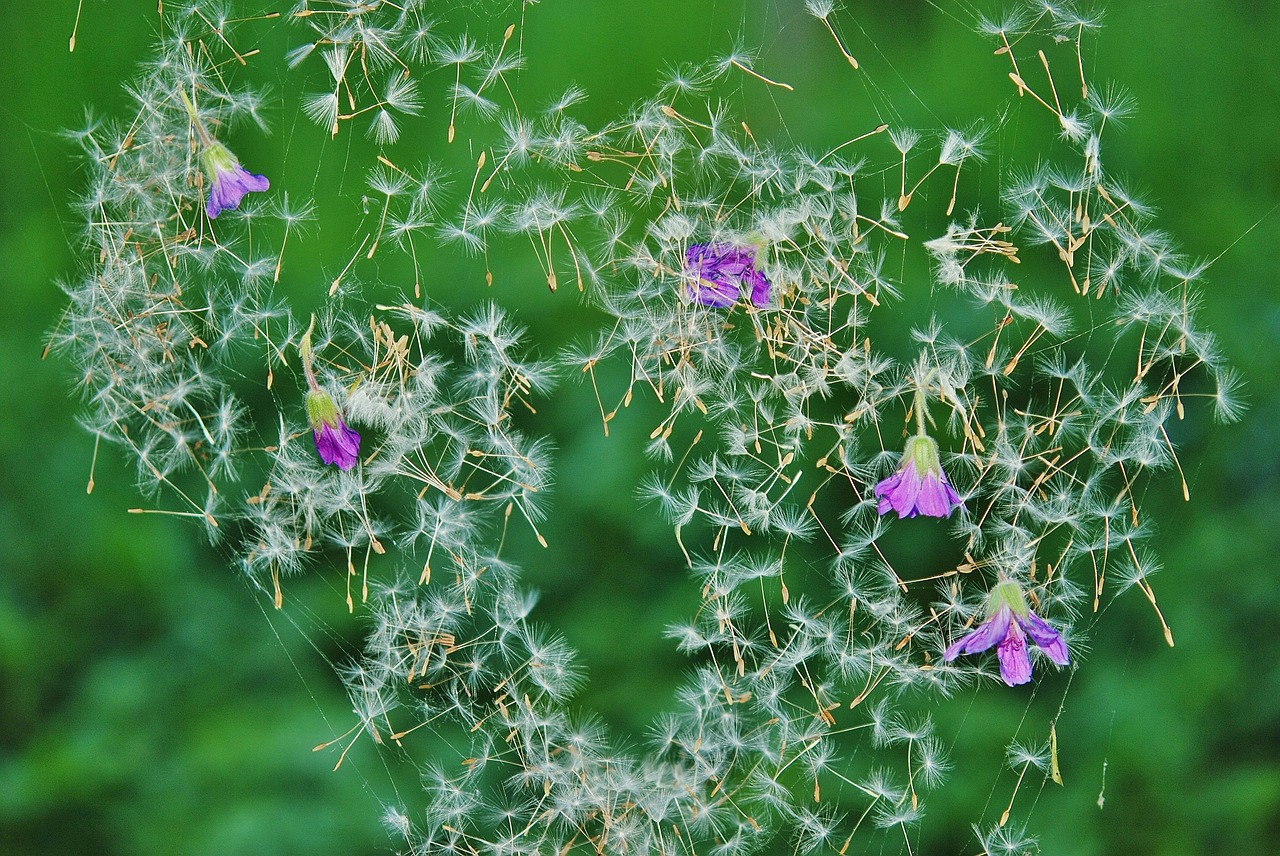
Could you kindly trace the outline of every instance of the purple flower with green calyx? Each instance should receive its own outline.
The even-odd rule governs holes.
[[[898,470],[877,484],[873,491],[878,500],[878,513],[882,515],[891,510],[896,511],[900,518],[910,518],[919,514],[936,517],[948,517],[962,502],[942,470],[937,443],[928,435],[918,434],[908,438]]]
[[[942,469],[937,442],[926,433],[926,397],[922,386],[917,388],[914,407],[917,423],[917,433],[907,440],[898,469],[891,475],[876,484],[873,492],[878,499],[878,513],[882,515],[893,509],[900,518],[910,518],[919,514],[936,517],[948,517],[962,502]]]
[[[205,210],[210,219],[215,219],[222,211],[239,208],[242,198],[248,193],[269,190],[269,181],[265,176],[250,173],[238,164],[236,159],[226,147],[216,141],[211,141],[201,154],[201,161],[210,179],[210,190]]]
[[[768,307],[770,300],[770,284],[763,274],[755,268],[755,248],[738,247],[725,243],[691,244],[686,251],[685,272],[691,280],[686,287],[690,299],[708,306],[723,308],[732,306],[745,290],[754,306],[761,308]]]
[[[208,217],[213,220],[223,211],[238,208],[244,196],[250,192],[260,192],[269,189],[270,183],[265,176],[251,173],[244,169],[229,149],[212,137],[197,113],[193,104],[184,91],[179,91],[185,106],[200,139],[202,149],[200,157],[201,163],[209,179],[210,187],[205,211]]]
[[[306,407],[318,455],[325,464],[334,465],[343,470],[350,470],[358,462],[360,435],[345,424],[337,406],[328,392],[318,388],[308,391],[306,399]]]
[[[949,663],[962,654],[980,653],[996,645],[1001,677],[1007,685],[1014,686],[1030,682],[1032,669],[1027,646],[1028,638],[1057,665],[1064,666],[1069,663],[1068,649],[1059,632],[1030,610],[1023,592],[1018,583],[1006,580],[998,583],[989,594],[987,604],[987,618],[979,627],[956,641],[944,651],[943,660]]]
[[[322,461],[327,465],[334,465],[345,471],[350,469],[358,462],[360,435],[346,424],[337,405],[330,394],[319,386],[312,367],[312,354],[310,338],[315,321],[313,316],[311,325],[303,336],[299,348],[309,389],[306,398],[306,409],[317,452]]]

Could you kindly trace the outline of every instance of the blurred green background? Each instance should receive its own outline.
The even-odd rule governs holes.
[[[154,3],[85,0],[76,52],[66,52],[77,3],[63,0],[39,7],[6,3],[0,15],[10,39],[0,106],[0,239],[5,301],[0,327],[0,643],[0,853],[376,854],[393,848],[377,822],[384,802],[415,807],[412,769],[361,744],[337,773],[333,754],[309,749],[347,729],[347,708],[329,668],[360,634],[342,608],[339,577],[317,574],[292,584],[284,614],[266,609],[194,530],[171,518],[126,514],[137,501],[129,469],[111,448],[98,457],[94,493],[85,493],[94,443],[78,425],[65,362],[40,359],[43,339],[62,303],[55,279],[73,270],[77,226],[67,205],[79,172],[60,130],[81,124],[86,106],[110,114],[157,27]],[[1109,145],[1108,168],[1129,175],[1162,210],[1161,223],[1195,256],[1217,258],[1207,277],[1203,315],[1247,380],[1251,408],[1242,424],[1217,427],[1197,414],[1181,452],[1193,498],[1184,505],[1174,481],[1144,497],[1166,568],[1154,583],[1178,647],[1166,648],[1149,605],[1136,590],[1119,599],[1097,625],[1057,724],[1065,787],[1043,789],[1026,822],[1052,854],[1268,854],[1280,851],[1280,486],[1277,439],[1280,315],[1274,260],[1280,241],[1280,8],[1245,1],[1113,2],[1094,54],[1099,71],[1134,91],[1140,111]],[[558,483],[545,533],[553,548],[522,553],[528,584],[544,593],[538,615],[576,645],[592,679],[579,700],[621,734],[639,735],[669,700],[685,662],[660,635],[696,598],[668,529],[635,502],[633,486],[647,465],[627,450],[652,427],[644,417],[618,418],[609,441],[581,412],[593,407],[588,390],[570,384],[542,414],[560,449]],[[828,36],[794,4],[656,0],[642,4],[549,0],[527,12],[531,75],[545,82],[577,80],[591,92],[588,114],[601,120],[650,90],[663,63],[701,60],[741,37],[764,44],[761,64],[798,86],[794,103],[772,93],[787,132],[820,148],[850,135],[841,106],[861,93],[834,58]],[[957,123],[999,111],[990,89],[1005,70],[960,22],[961,6],[910,1],[863,9],[842,34],[869,73],[906,75],[933,115]],[[966,821],[1008,799],[1010,777],[996,778],[998,753],[1026,710],[1026,698],[989,687],[956,699],[939,714],[957,761],[947,796],[925,819],[922,852],[961,853]],[[572,288],[548,298],[536,279],[512,276],[491,293],[536,329],[560,331],[585,317]],[[474,275],[457,300],[488,298]],[[770,110],[763,109],[753,129],[769,134]]]

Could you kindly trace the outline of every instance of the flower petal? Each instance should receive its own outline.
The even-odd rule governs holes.
[[[1005,606],[971,632],[949,646],[944,653],[943,660],[949,662],[961,654],[970,654],[982,652],[999,643],[1007,636],[1012,619],[1012,612]]]
[[[317,452],[323,463],[327,465],[337,464],[340,454],[336,448],[336,443],[333,433],[333,429],[327,425],[323,425],[313,430],[313,437]]]
[[[1064,666],[1069,663],[1069,653],[1060,633],[1033,612],[1028,612],[1026,618],[1018,620],[1021,627],[1036,645],[1041,650],[1057,665]]]
[[[339,420],[337,427],[325,423],[313,430],[313,434],[318,455],[325,464],[338,466],[341,470],[350,470],[358,460],[359,434]]]
[[[918,471],[908,461],[897,472],[877,485],[876,493],[888,499],[891,506],[898,514],[900,518],[914,517],[917,513],[917,499],[922,487],[922,480]]]
[[[217,170],[211,182],[209,198],[206,205],[206,214],[213,220],[223,211],[238,208],[243,198],[247,193],[269,190],[270,183],[266,176],[251,174],[237,164],[231,170]]]
[[[964,653],[970,654],[984,651],[997,644],[1006,637],[1013,619],[1012,612],[1006,607],[1001,607],[996,613],[969,635],[967,644],[963,647]]]
[[[1032,672],[1031,662],[1026,647],[1026,638],[1019,622],[1011,622],[1008,627],[1008,633],[997,647],[1001,677],[1008,686],[1016,686],[1030,681]],[[1003,612],[1008,608],[1002,608]]]
[[[879,500],[877,508],[879,514],[883,515],[893,508],[893,503],[889,495],[895,492],[902,477],[901,470],[896,472],[877,483],[874,489],[874,494]]]
[[[755,249],[725,243],[691,244],[686,250],[685,271],[691,281],[685,286],[690,300],[723,309],[734,304],[745,290],[749,290],[753,304],[762,308],[769,304],[770,283],[754,266]]]
[[[962,500],[944,475],[942,481],[943,488],[945,489],[946,497],[949,507],[947,514],[948,517],[952,510],[963,505]]]
[[[360,435],[344,423],[340,423],[337,433],[338,437],[337,446],[343,458],[338,462],[338,466],[343,469],[350,469],[358,460]]]
[[[764,308],[770,305],[770,283],[761,272],[752,269],[746,280],[751,286],[750,300],[757,308]]]
[[[688,288],[689,295],[692,300],[705,305],[721,308],[732,306],[737,300],[739,289],[736,284],[728,282],[719,282],[700,277],[696,283],[691,283]]]
[[[952,506],[948,498],[946,487],[940,479],[931,475],[926,475],[922,478],[920,492],[915,504],[920,513],[927,516],[942,517],[948,517],[952,510]]]

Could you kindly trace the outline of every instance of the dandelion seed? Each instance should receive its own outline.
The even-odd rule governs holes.
[[[962,637],[945,650],[943,660],[950,663],[961,654],[981,653],[996,645],[1002,679],[1009,687],[1030,682],[1032,669],[1026,645],[1027,637],[1057,665],[1064,666],[1069,662],[1068,650],[1059,632],[1030,610],[1020,586],[1015,582],[1006,580],[997,584],[988,596],[987,618],[978,628]]]

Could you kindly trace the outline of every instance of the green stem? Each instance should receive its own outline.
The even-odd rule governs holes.
[[[300,341],[298,346],[307,382],[310,389],[318,392],[319,386],[312,367],[312,358],[311,337],[315,324],[315,317],[313,313],[309,326]]]
[[[917,386],[915,393],[914,408],[917,426],[917,436],[923,436],[927,434],[926,420],[927,412],[927,406],[926,395],[923,386]]]
[[[190,118],[195,128],[203,146],[207,148],[213,144],[213,140],[198,115],[195,107],[191,99],[183,89],[179,89],[178,91]]]

